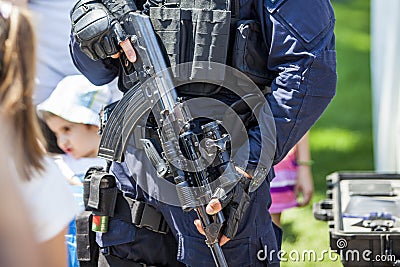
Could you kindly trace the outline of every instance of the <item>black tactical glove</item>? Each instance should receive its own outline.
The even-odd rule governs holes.
[[[223,189],[219,188],[217,189],[212,198],[218,199],[221,204],[225,218],[225,227],[222,233],[227,237],[231,239],[235,236],[239,225],[250,203],[249,189],[251,178],[248,178],[241,174],[240,173],[241,177],[235,186],[227,193]]]
[[[227,203],[223,211],[226,217],[226,225],[224,231],[224,235],[229,238],[233,238],[236,234],[238,229],[239,224],[241,221],[245,213],[249,206],[250,202],[249,189],[250,179],[243,177],[238,183],[228,194],[226,199]],[[221,204],[224,205],[224,203]]]
[[[123,41],[128,37],[124,32],[119,22],[101,2],[94,0],[81,0],[76,3],[71,12],[71,18],[73,35],[77,43],[79,43],[82,51],[93,60],[103,59],[119,52],[118,44]]]
[[[222,234],[231,239],[236,235],[239,225],[250,204],[250,193],[255,191],[263,182],[267,177],[269,170],[263,167],[255,168],[255,166],[247,166],[246,171],[238,167],[235,168],[237,177],[240,177],[236,185],[227,193],[223,189],[219,188],[217,189],[212,198],[218,199],[221,205],[225,218],[225,227]]]

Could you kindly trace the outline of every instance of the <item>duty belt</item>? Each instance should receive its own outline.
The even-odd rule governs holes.
[[[114,218],[118,218],[126,222],[131,223],[140,228],[145,228],[154,232],[165,234],[170,230],[168,225],[165,220],[162,214],[153,207],[148,204],[147,203],[130,198],[121,193],[122,194],[118,194]]]
[[[99,256],[99,267],[110,267],[114,266],[123,267],[157,267],[157,266],[145,264],[146,263],[137,262],[131,261],[133,260],[122,259],[110,254],[108,246],[107,248],[103,248],[99,251],[101,252]],[[107,260],[103,259],[106,258]]]

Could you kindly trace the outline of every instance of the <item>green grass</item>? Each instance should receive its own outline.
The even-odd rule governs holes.
[[[338,83],[337,94],[323,115],[310,132],[310,143],[312,156],[314,161],[313,170],[315,193],[311,203],[317,202],[325,198],[326,190],[325,176],[335,171],[352,170],[373,170],[372,131],[372,121],[370,71],[370,1],[362,0],[333,1],[337,21],[335,30],[336,36]],[[282,249],[286,254],[287,262],[283,261],[281,266],[322,266],[321,262],[312,260],[296,262],[290,260],[289,253],[293,250],[300,252],[311,250],[315,251],[318,257],[322,252],[329,250],[329,232],[327,223],[315,220],[312,213],[312,205],[302,208],[296,208],[284,212],[282,216],[282,227],[284,231],[284,237]],[[342,266],[339,260],[334,261],[335,257],[326,255],[323,262],[323,266]]]

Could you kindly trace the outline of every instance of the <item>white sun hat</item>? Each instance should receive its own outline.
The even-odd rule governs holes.
[[[39,113],[46,111],[58,116],[68,121],[76,123],[90,124],[98,126],[100,125],[99,115],[103,107],[111,103],[113,99],[113,96],[111,90],[108,85],[98,86],[93,85],[84,75],[72,75],[66,77],[59,82],[53,92],[47,99],[37,106]]]

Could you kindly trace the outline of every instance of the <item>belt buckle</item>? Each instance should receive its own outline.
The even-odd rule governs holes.
[[[153,207],[149,206],[146,205],[143,211],[139,227],[144,227],[149,230],[159,233],[165,234],[168,233],[169,228],[166,222],[161,213],[157,212]]]

